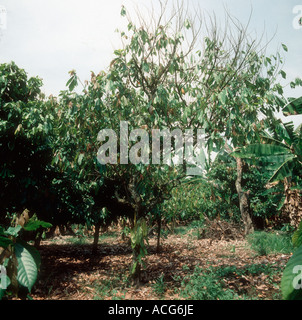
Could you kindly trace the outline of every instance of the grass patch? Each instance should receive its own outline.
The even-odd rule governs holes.
[[[204,227],[203,222],[202,220],[197,220],[189,223],[188,225],[184,226],[178,226],[174,228],[174,233],[177,235],[185,235],[189,234],[194,237],[199,238],[199,236],[203,227]]]
[[[74,237],[68,237],[66,240],[67,243],[74,245],[82,245],[89,244],[92,238],[87,236],[76,236]]]
[[[96,282],[93,286],[89,286],[94,290],[94,295],[93,299],[96,300],[102,300],[110,298],[110,299],[115,300],[121,300],[125,299],[125,295],[127,291],[127,287],[129,287],[129,283],[128,279],[124,276],[114,276],[110,279],[100,280],[102,281]]]
[[[115,231],[108,231],[100,235],[99,239],[102,240],[110,238],[116,238],[118,237],[118,233]]]
[[[255,232],[247,237],[248,242],[252,249],[259,255],[267,255],[273,253],[277,253],[290,254],[294,250],[291,239],[292,238],[291,234],[287,233],[279,232],[269,232],[261,231],[259,232]]]
[[[234,265],[204,268],[196,267],[193,273],[185,277],[181,283],[180,296],[186,299],[195,300],[254,300],[259,299],[254,285],[264,284],[272,286],[276,288],[272,294],[273,294],[276,299],[281,297],[281,293],[278,297],[278,292],[279,280],[277,280],[281,274],[282,271],[272,265],[267,264],[253,264],[240,267]],[[242,286],[242,280],[248,281],[246,286]],[[231,283],[233,287],[230,286]]]
[[[192,275],[185,278],[182,283],[182,287],[180,295],[185,299],[196,300],[232,300],[239,299],[238,294],[233,290],[227,288],[224,282],[217,274],[213,268],[210,268],[206,270],[198,267],[196,267]]]
[[[164,279],[164,275],[162,274],[161,276],[157,278],[155,282],[152,286],[153,288],[153,292],[158,296],[161,298],[162,298],[167,288],[167,284],[166,284]]]
[[[179,235],[186,235],[189,231],[191,228],[188,226],[177,226],[179,227],[175,227],[174,230],[174,234]]]
[[[94,300],[103,300],[110,297],[113,300],[117,300],[124,299],[125,292],[122,296],[117,296],[118,292],[117,288],[114,286],[112,280],[103,280],[102,282],[97,285],[93,288],[95,292]]]

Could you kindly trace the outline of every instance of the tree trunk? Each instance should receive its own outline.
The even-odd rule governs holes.
[[[131,273],[133,284],[136,288],[140,285],[141,279],[141,264],[139,260],[139,256],[141,248],[141,246],[140,242],[134,241],[134,243],[131,235],[131,244],[133,252],[132,259],[132,271]],[[137,223],[139,219],[140,215],[140,206],[137,202],[134,208],[134,216],[133,223],[132,232],[136,233],[137,231]],[[136,236],[135,239],[137,240]]]
[[[141,283],[141,264],[139,261],[139,257],[140,247],[138,244],[133,250],[132,272],[132,280],[133,284],[135,287],[139,287]]]
[[[38,249],[40,248],[40,244],[42,239],[42,231],[40,231],[36,234],[34,242],[34,247]]]
[[[93,254],[97,253],[98,242],[99,238],[99,234],[101,226],[101,225],[100,221],[99,223],[96,223],[95,226],[94,239],[93,243],[92,252]]]
[[[254,230],[252,220],[250,215],[250,211],[248,199],[248,194],[242,190],[242,181],[243,163],[241,158],[236,158],[237,168],[237,172],[236,189],[238,194],[239,200],[239,204],[241,216],[244,224],[244,232],[245,236],[255,231]]]
[[[125,241],[126,239],[126,235],[124,231],[126,226],[126,222],[123,218],[121,222],[122,234],[122,240]]]
[[[157,242],[157,248],[156,250],[158,254],[160,251],[160,245],[161,229],[161,217],[159,216],[157,220],[158,227]]]
[[[141,283],[142,259],[146,253],[145,243],[144,242],[148,234],[146,223],[143,223],[141,219],[144,215],[142,210],[143,210],[140,202],[137,202],[134,211],[134,226],[132,229],[131,244],[133,252],[132,270],[131,271],[133,283],[134,287],[139,287]]]

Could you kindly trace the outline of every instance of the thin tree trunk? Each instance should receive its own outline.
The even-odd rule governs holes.
[[[99,234],[101,226],[101,225],[100,221],[99,223],[96,223],[95,226],[94,238],[92,252],[94,255],[97,251],[98,244],[99,238]]]
[[[161,217],[159,216],[157,220],[158,227],[157,242],[157,248],[156,250],[158,254],[160,251],[160,245],[161,229]]]
[[[121,222],[122,232],[122,240],[125,241],[126,239],[126,235],[124,231],[126,226],[126,222],[123,218]]]
[[[40,245],[42,238],[42,231],[39,231],[36,235],[34,242],[34,247],[38,249],[39,247],[40,249]]]
[[[242,181],[243,163],[241,158],[236,158],[237,168],[237,172],[236,189],[238,194],[239,200],[239,204],[241,216],[244,224],[244,232],[245,236],[255,231],[254,230],[252,220],[250,215],[250,211],[248,199],[248,194],[242,190]]]
[[[139,255],[140,251],[140,244],[133,249],[133,254],[132,269],[133,267],[132,274],[132,278],[133,284],[135,287],[139,287],[141,282],[141,264],[138,260]]]
[[[141,280],[142,273],[141,275],[142,269],[142,258],[146,255],[145,240],[148,235],[148,232],[146,222],[141,220],[144,215],[143,213],[143,209],[139,200],[134,207],[134,226],[132,230],[134,238],[131,237],[131,243],[133,251],[133,256],[131,275],[132,274],[133,285],[138,288],[141,284],[142,278]]]

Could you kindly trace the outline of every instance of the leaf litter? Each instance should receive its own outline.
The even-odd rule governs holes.
[[[132,257],[131,246],[120,237],[112,238],[107,238],[105,243],[99,242],[97,254],[92,254],[92,243],[79,244],[70,242],[70,236],[62,237],[57,241],[48,240],[42,241],[40,251],[42,259],[41,269],[38,280],[32,291],[31,298],[39,300],[109,300],[113,299],[138,300],[152,300],[156,299],[174,300],[185,299],[181,294],[181,287],[192,274],[196,267],[206,270],[224,268],[234,268],[223,276],[223,281],[226,287],[233,290],[240,295],[253,299],[270,300],[281,297],[279,288],[282,272],[290,256],[285,254],[273,254],[259,257],[249,246],[245,239],[198,239],[189,234],[171,234],[162,240],[160,251],[156,250],[156,237],[149,239],[148,254],[144,259],[145,265],[142,274],[142,285],[138,288],[131,287],[129,280]],[[256,267],[260,271],[269,265],[274,272],[269,274],[251,270]]]

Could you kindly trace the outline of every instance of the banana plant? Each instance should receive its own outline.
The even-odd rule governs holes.
[[[284,180],[286,178],[290,180],[292,185],[298,190],[302,190],[302,124],[295,130],[292,123],[282,123],[280,120],[272,119],[270,127],[272,134],[267,134],[263,136],[263,144],[258,144],[250,145],[235,152],[234,155],[252,161],[257,161],[263,168],[271,173],[270,178],[271,182]],[[292,239],[295,249],[294,253],[288,262],[284,270],[281,282],[282,295],[285,300],[302,300],[302,294],[302,223],[294,234]],[[291,99],[289,103],[282,109],[285,116],[302,114],[302,97],[297,99]]]
[[[246,161],[253,163],[257,163],[267,171],[270,175],[269,182],[281,181],[288,178],[297,185],[301,185],[302,171],[302,131],[300,127],[295,130],[292,123],[283,123],[279,120],[274,120],[272,127],[274,131],[271,135],[267,133],[263,135],[262,140],[265,143],[252,144],[242,148],[234,152],[233,155],[242,158],[246,159]]]
[[[292,239],[293,244],[296,249],[294,253],[288,262],[283,273],[281,284],[281,288],[284,299],[289,300],[302,300],[302,220]],[[295,115],[302,114],[302,97],[292,100],[283,110],[284,115]],[[300,125],[296,131],[297,133],[296,145],[298,146],[297,150],[298,154],[297,157],[297,165],[300,172],[300,177],[301,179],[302,167],[302,125]],[[298,189],[302,189],[300,184]]]

